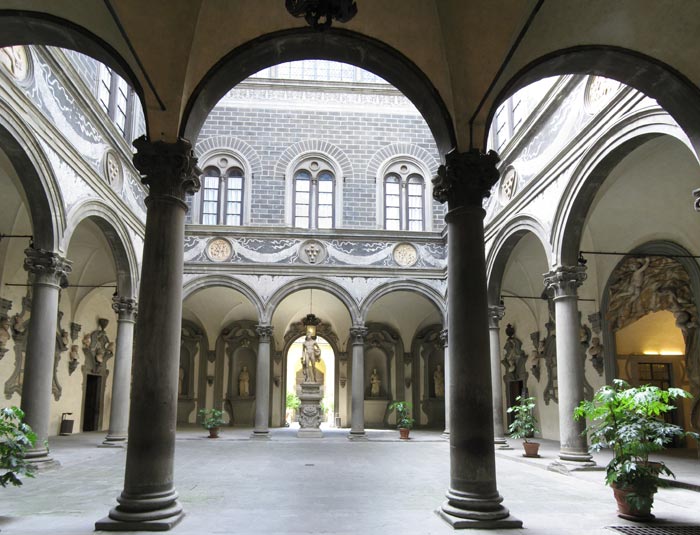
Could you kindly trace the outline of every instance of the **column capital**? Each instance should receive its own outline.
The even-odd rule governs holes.
[[[258,324],[256,327],[256,333],[258,334],[260,342],[265,342],[270,343],[273,332],[273,326],[269,325]]]
[[[364,341],[366,336],[368,332],[368,328],[360,325],[350,327],[350,336],[352,345],[364,345]]]
[[[117,315],[119,321],[125,320],[130,321],[135,321],[138,308],[136,299],[115,295],[112,299],[112,308]]]
[[[442,342],[443,346],[443,348],[448,346],[448,328],[441,330],[439,334],[440,341]]]
[[[500,320],[504,317],[505,313],[505,307],[502,305],[495,305],[491,306],[488,306],[488,311],[489,329],[498,329]]]
[[[483,199],[489,196],[492,187],[498,179],[500,175],[496,165],[499,161],[499,157],[495,151],[484,153],[477,149],[460,153],[455,149],[445,155],[446,163],[438,168],[437,174],[433,179],[433,197],[440,203],[448,202],[450,209],[462,206],[475,206],[481,208]]]
[[[24,269],[34,275],[36,281],[63,287],[67,286],[67,275],[72,271],[72,263],[57,253],[46,250],[29,247],[25,251]]]
[[[197,161],[190,142],[181,138],[175,143],[167,143],[162,141],[150,142],[144,135],[132,142],[137,151],[132,162],[142,175],[142,182],[149,187],[149,196],[170,196],[184,201],[185,194],[193,194],[200,189],[200,176],[202,172],[197,166]]]
[[[560,266],[549,272],[544,274],[544,283],[546,288],[554,292],[554,298],[573,297],[577,296],[577,288],[583,284],[587,277],[586,272],[586,266],[577,265],[575,266]]]

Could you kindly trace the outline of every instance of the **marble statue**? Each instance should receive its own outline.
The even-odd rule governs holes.
[[[307,334],[303,343],[302,354],[302,365],[304,377],[304,382],[316,382],[316,374],[315,363],[321,361],[321,350],[313,337]]]
[[[445,388],[444,371],[442,368],[441,364],[437,364],[436,368],[433,374],[434,386],[435,396],[439,398],[444,397],[445,393]]]
[[[181,367],[179,368],[178,377],[178,394],[181,395],[183,394],[183,385],[185,373],[184,369]]]
[[[378,373],[376,368],[374,368],[371,375],[370,380],[371,387],[370,394],[371,397],[378,397],[380,394],[380,389],[381,381]]]
[[[249,382],[250,384],[250,377],[249,372],[247,366],[244,365],[238,377],[239,387],[239,397],[249,397],[250,395]]]

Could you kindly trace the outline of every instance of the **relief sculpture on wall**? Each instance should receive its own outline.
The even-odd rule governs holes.
[[[21,394],[25,358],[27,335],[28,331],[32,297],[31,286],[28,286],[26,295],[22,298],[22,307],[21,311],[13,316],[10,323],[11,335],[14,343],[15,365],[11,374],[4,386],[4,391],[6,399],[10,399],[14,393]]]
[[[516,381],[522,381],[526,387],[527,381],[529,375],[526,369],[528,355],[522,348],[522,342],[515,334],[515,328],[512,324],[508,324],[505,330],[507,337],[503,350],[503,358],[501,362],[505,370],[503,378],[506,384]]]
[[[103,318],[98,318],[98,328],[83,337],[83,352],[86,358],[85,367],[86,373],[98,375],[106,375],[106,362],[113,357],[114,351],[114,343],[110,341],[105,330],[110,320]]]

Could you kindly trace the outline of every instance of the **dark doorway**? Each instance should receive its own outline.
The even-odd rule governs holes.
[[[517,404],[516,400],[515,398],[523,394],[524,385],[522,380],[517,380],[508,382],[508,407],[511,407]],[[514,413],[507,413],[507,424],[510,425],[514,418]]]
[[[98,430],[98,424],[100,409],[100,390],[102,377],[97,375],[86,375],[86,387],[83,414],[83,431],[93,431]]]

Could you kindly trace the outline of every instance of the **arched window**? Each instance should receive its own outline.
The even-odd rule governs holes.
[[[293,175],[292,223],[294,227],[312,229],[330,229],[335,227],[335,176],[328,163],[316,158],[302,161],[297,167]]]
[[[199,202],[196,202],[197,197],[187,199],[190,210],[187,217],[187,222],[199,222],[206,225],[221,225],[240,226],[244,224],[244,201],[245,173],[240,163],[228,156],[219,155],[208,159],[205,164],[202,177],[202,186],[199,194]]]
[[[409,173],[410,167],[405,164],[398,164],[390,167],[384,178],[383,204],[384,220],[384,228],[388,230],[400,230],[423,231],[425,227],[425,183],[423,177],[417,172]]]

